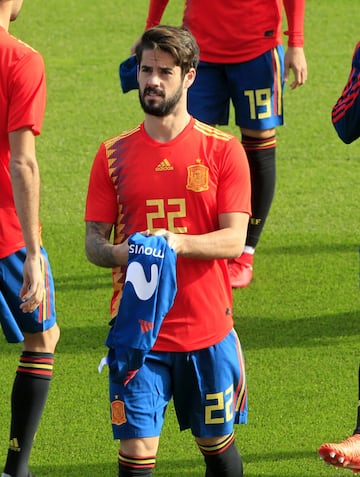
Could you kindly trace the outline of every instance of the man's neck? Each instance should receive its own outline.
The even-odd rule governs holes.
[[[12,14],[13,5],[13,1],[7,1],[9,0],[5,1],[0,1],[0,26],[6,30],[7,32],[9,29],[10,21]]]
[[[187,112],[179,117],[176,115],[171,115],[164,117],[158,117],[151,115],[145,115],[144,126],[146,131],[149,136],[156,141],[160,142],[165,143],[170,141],[179,135],[185,128],[189,124],[190,116]]]
[[[6,23],[1,21],[1,17],[0,20],[0,28],[5,29],[3,30],[8,31],[9,29],[9,22],[7,25]]]
[[[0,27],[1,27],[7,31],[9,30],[10,20],[10,13],[9,9],[7,5],[10,2],[1,2],[0,0]]]

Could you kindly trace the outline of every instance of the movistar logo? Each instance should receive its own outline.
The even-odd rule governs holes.
[[[151,264],[151,274],[150,281],[148,282],[142,265],[138,262],[134,262],[130,263],[127,269],[126,279],[125,282],[131,282],[134,288],[136,294],[140,300],[148,300],[154,293],[157,287],[159,273],[157,264]]]
[[[143,245],[134,244],[130,244],[129,249],[129,254],[141,254],[149,256],[153,256],[157,258],[164,258],[164,252],[163,250],[150,247],[146,247]]]

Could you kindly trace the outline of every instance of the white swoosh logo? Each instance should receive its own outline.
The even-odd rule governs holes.
[[[150,282],[148,282],[145,275],[144,270],[141,264],[137,262],[132,262],[128,267],[125,282],[131,282],[134,288],[135,292],[139,299],[144,300],[148,300],[154,293],[156,289],[158,280],[158,267],[155,263],[151,265],[151,277]]]

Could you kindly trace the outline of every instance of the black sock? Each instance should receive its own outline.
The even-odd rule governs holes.
[[[246,245],[255,248],[259,240],[274,197],[276,178],[276,165],[275,161],[276,149],[276,135],[266,139],[253,138],[248,136],[242,136],[242,143],[245,149],[249,163],[251,179],[252,193],[251,197],[252,209],[252,216],[249,222]]]
[[[357,419],[357,423],[356,428],[354,432],[354,434],[360,434],[360,367],[359,365],[358,378],[358,400]]]
[[[144,468],[135,469],[133,468],[128,468],[120,464],[119,465],[119,477],[152,477],[152,469]]]
[[[134,457],[127,455],[120,451],[119,452],[119,477],[152,477],[152,470],[155,466],[156,456],[146,457]]]
[[[11,418],[10,441],[6,463],[4,472],[13,476],[22,477],[28,477],[29,472],[28,467],[28,462],[35,435],[47,398],[53,369],[54,355],[50,353],[27,352],[23,352],[21,356],[13,386],[11,400]]]
[[[234,435],[232,434],[221,443],[215,446],[199,446],[200,449],[204,456],[206,467],[206,472],[205,477],[243,477],[243,466],[241,457],[235,445]]]

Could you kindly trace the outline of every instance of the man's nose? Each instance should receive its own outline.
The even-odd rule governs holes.
[[[148,76],[147,81],[147,85],[154,86],[159,86],[160,82],[160,78],[157,72],[155,71]]]

